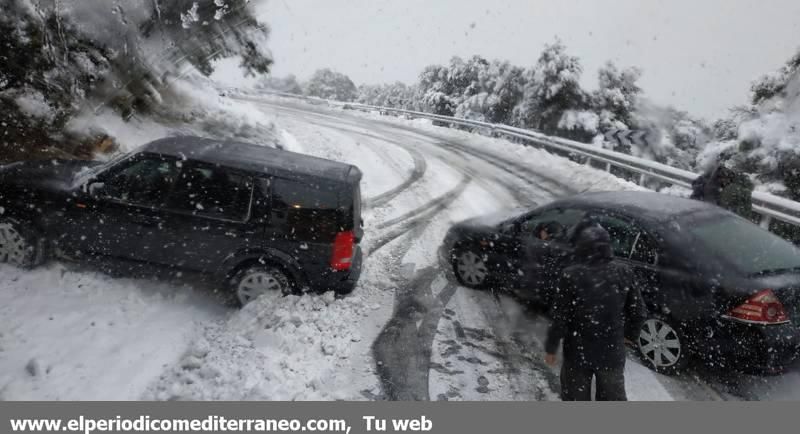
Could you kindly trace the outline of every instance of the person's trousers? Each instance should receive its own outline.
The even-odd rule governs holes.
[[[596,389],[595,401],[627,401],[624,377],[624,366],[617,369],[590,369],[564,361],[561,371],[561,393],[563,401],[591,401],[592,381],[594,376]]]

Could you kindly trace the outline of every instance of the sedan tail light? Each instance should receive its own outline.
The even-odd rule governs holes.
[[[771,289],[765,289],[752,296],[743,304],[732,309],[725,317],[742,322],[767,325],[788,323],[789,320],[783,305]]]
[[[345,231],[337,234],[335,240],[334,239],[333,251],[330,263],[331,268],[337,271],[345,271],[350,269],[352,265],[354,251],[355,235],[353,231]]]

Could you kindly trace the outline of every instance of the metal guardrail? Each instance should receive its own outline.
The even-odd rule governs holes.
[[[392,114],[403,115],[413,118],[429,119],[448,124],[483,129],[490,132],[511,137],[546,148],[583,156],[589,162],[593,160],[605,163],[605,169],[610,172],[612,167],[621,168],[639,174],[638,184],[643,185],[648,178],[653,178],[675,185],[690,187],[693,180],[697,178],[698,174],[649,160],[571,140],[549,136],[534,131],[503,125],[400,109],[334,101],[311,97],[268,90],[261,91],[273,95],[305,100],[319,104],[326,104],[339,107],[365,111],[377,111],[382,114]],[[754,192],[752,196],[753,210],[762,216],[761,225],[767,229],[773,220],[778,220],[800,227],[800,203],[763,192]]]

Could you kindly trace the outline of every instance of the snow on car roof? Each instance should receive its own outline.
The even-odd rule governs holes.
[[[343,182],[360,180],[360,170],[352,165],[269,147],[233,141],[223,141],[191,136],[180,136],[161,139],[148,143],[141,148],[140,152],[148,152],[211,163],[253,172],[258,172],[281,177],[294,178],[302,175]]]

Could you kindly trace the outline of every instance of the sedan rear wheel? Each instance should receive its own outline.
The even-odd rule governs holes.
[[[650,367],[660,373],[673,374],[683,370],[688,360],[687,348],[681,333],[666,320],[659,318],[649,318],[642,325],[637,340],[640,356]]]
[[[456,256],[454,268],[460,282],[464,285],[473,288],[478,288],[485,284],[489,275],[487,266],[483,257],[471,251],[463,251]]]

